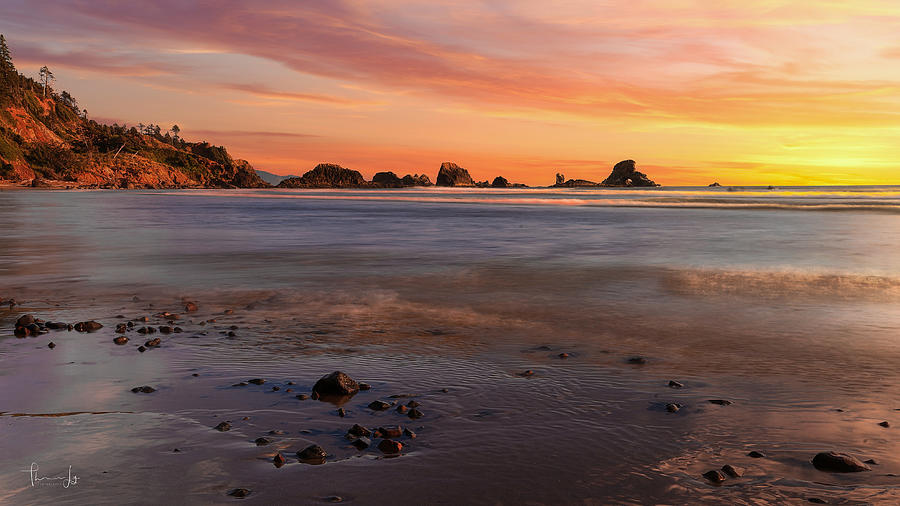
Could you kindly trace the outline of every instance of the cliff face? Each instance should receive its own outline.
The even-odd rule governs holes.
[[[438,186],[475,186],[474,182],[467,170],[451,162],[444,162],[441,166],[435,184]]]
[[[40,83],[17,73],[10,59],[0,63],[0,180],[19,182],[37,180],[42,186],[46,180],[59,181],[58,185],[78,187],[135,188],[177,188],[182,187],[251,188],[268,186],[245,160],[234,160],[224,148],[204,143],[186,142],[178,136],[178,128],[164,134],[159,126],[150,125],[140,128],[101,124],[87,118],[74,99],[66,91],[59,94],[49,88],[45,91]]]

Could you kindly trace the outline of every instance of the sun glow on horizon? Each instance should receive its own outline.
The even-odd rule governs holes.
[[[12,1],[0,22],[20,71],[33,74],[43,64],[53,67],[59,89],[69,90],[95,117],[130,123],[180,124],[186,138],[220,144],[258,168],[280,174],[301,174],[321,162],[335,162],[370,176],[379,171],[435,175],[442,161],[455,161],[480,181],[498,176],[532,185],[549,185],[558,171],[568,177],[601,181],[618,160],[635,159],[639,169],[663,185],[770,185],[900,184],[900,38],[900,5],[887,1],[833,2],[773,0],[755,3],[678,1],[604,2],[577,0],[558,6],[532,0],[498,0],[474,4],[445,1],[379,0],[368,2],[345,0],[312,5],[276,0],[262,8],[248,0],[235,0],[221,10],[192,1],[163,0],[152,4],[65,0],[44,4]]]

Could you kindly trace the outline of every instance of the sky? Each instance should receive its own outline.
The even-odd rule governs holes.
[[[338,163],[370,177],[376,172],[427,173],[433,180],[442,161],[452,161],[468,169],[476,181],[502,176],[528,185],[552,185],[555,174],[600,181],[619,160],[635,159],[639,169],[664,185],[893,184],[900,182],[900,2],[867,0],[741,0],[577,0],[415,1],[407,0],[251,1],[247,0],[122,2],[113,0],[0,0],[0,25],[20,72],[35,76],[43,64],[55,71],[57,90],[68,90],[98,122],[178,124],[185,139],[223,145],[258,168],[280,174],[301,174],[321,162]]]

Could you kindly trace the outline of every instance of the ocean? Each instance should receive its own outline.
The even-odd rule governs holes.
[[[1,412],[0,501],[19,504],[218,502],[233,488],[247,488],[259,502],[329,502],[336,496],[356,504],[698,504],[825,501],[853,504],[900,502],[900,444],[883,421],[900,427],[900,186],[609,189],[603,188],[323,190],[0,191],[0,299],[15,298],[19,305],[0,309]],[[398,457],[352,447],[343,434],[355,423],[374,428],[400,425],[415,431]],[[373,386],[339,405],[295,398],[334,369]],[[27,313],[52,321],[99,320],[105,327],[94,334],[60,331],[22,339],[12,336],[15,319]],[[112,344],[116,324],[131,320],[142,326],[173,321],[184,333],[161,335],[162,346],[138,353],[145,338],[129,330],[127,346]],[[809,462],[818,452],[833,450],[876,461],[867,473],[836,474],[818,470]],[[377,399],[404,404],[414,398],[425,416],[414,420],[392,409],[376,413],[366,406]],[[67,488],[29,480],[32,461],[50,476],[77,472],[78,484]],[[700,474],[728,463],[745,469],[743,475],[714,486]],[[298,463],[295,452],[316,443],[330,453],[324,466]],[[289,460],[282,468],[271,464],[276,449]],[[231,386],[251,378],[266,378],[264,385]],[[131,393],[140,384],[157,388],[153,394]],[[196,301],[200,311],[184,313],[185,300]],[[227,433],[212,430],[223,419],[233,426]],[[252,442],[261,436],[273,440],[264,447]]]

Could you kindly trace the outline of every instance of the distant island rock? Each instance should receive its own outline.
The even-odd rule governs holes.
[[[600,185],[607,186],[638,187],[655,187],[659,185],[647,177],[647,175],[636,170],[636,164],[634,160],[625,160],[616,164],[611,173]]]
[[[600,183],[581,179],[573,179],[565,180],[565,176],[560,173],[556,173],[556,182],[552,187],[656,187],[660,185],[649,179],[646,174],[636,170],[636,164],[634,160],[625,160],[616,164],[607,178]]]
[[[435,183],[437,186],[454,187],[461,186],[470,187],[475,186],[475,183],[467,170],[451,162],[444,162],[441,166]]]
[[[382,188],[399,188],[419,186],[433,186],[428,176],[423,174],[407,175],[401,178],[391,171],[386,172],[380,172],[375,174],[371,182],[371,187]]]
[[[281,181],[276,187],[281,188],[400,188],[418,186],[431,186],[432,184],[428,176],[423,174],[407,175],[401,178],[394,173],[389,171],[376,173],[371,181],[366,181],[359,171],[348,169],[336,164],[322,163],[299,177],[294,177]]]
[[[721,187],[721,184],[717,183],[719,182],[714,182],[710,184],[709,183],[708,187]]]
[[[366,186],[366,181],[359,171],[348,169],[336,164],[322,163],[303,175],[304,176],[287,179],[278,184],[278,188],[358,188]]]

